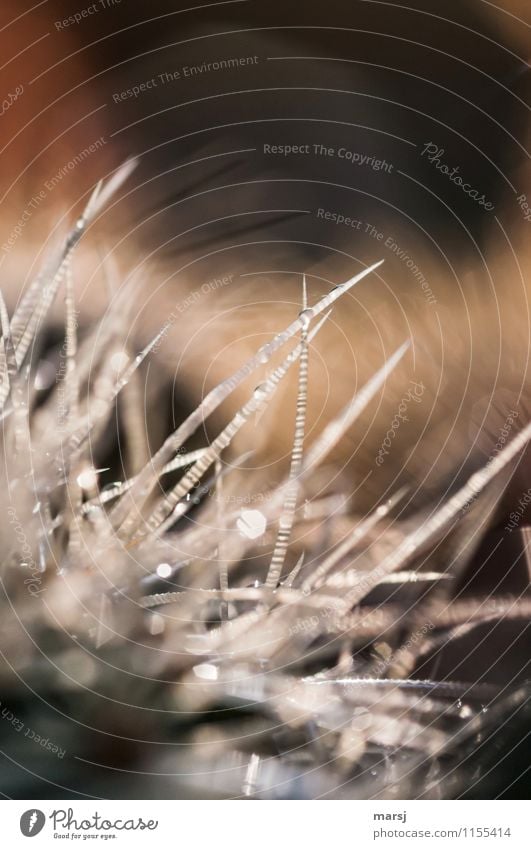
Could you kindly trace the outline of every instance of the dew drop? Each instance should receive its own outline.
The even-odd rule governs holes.
[[[193,667],[193,670],[196,676],[204,680],[208,680],[212,681],[217,680],[218,676],[218,671],[217,667],[212,664],[200,664]]]
[[[162,616],[158,614],[153,614],[150,618],[148,624],[148,628],[150,633],[155,636],[163,633],[165,629],[165,624],[164,620]]]
[[[308,328],[313,317],[313,311],[310,309],[304,309],[299,314],[299,318],[302,324],[304,329]]]
[[[91,491],[97,487],[98,479],[96,471],[93,468],[89,467],[79,474],[76,479],[77,483],[82,489]]]
[[[162,579],[166,579],[170,577],[172,573],[172,567],[167,563],[161,563],[156,570],[157,575]]]
[[[129,359],[124,351],[119,351],[112,355],[110,362],[113,369],[118,373],[124,370],[128,363]]]
[[[253,540],[258,538],[264,534],[267,525],[267,521],[263,513],[257,510],[242,510],[236,524],[238,529],[243,536]]]

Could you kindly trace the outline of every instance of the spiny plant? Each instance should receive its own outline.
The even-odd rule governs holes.
[[[380,265],[375,263],[310,306],[304,280],[300,315],[210,393],[133,475],[102,487],[100,466],[120,404],[123,441],[134,444],[145,415],[133,382],[165,336],[165,328],[139,353],[131,356],[126,343],[130,286],[117,293],[103,322],[79,340],[71,261],[81,237],[134,167],[127,162],[106,184],[99,184],[63,246],[28,289],[11,317],[0,299],[2,334],[0,398],[3,434],[1,537],[2,625],[2,732],[5,769],[0,787],[7,796],[142,796],[375,797],[454,796],[492,767],[486,756],[479,768],[474,756],[526,702],[526,688],[426,679],[416,674],[426,657],[479,625],[508,618],[529,620],[529,597],[503,596],[494,607],[479,597],[451,601],[451,588],[488,521],[510,469],[531,436],[531,423],[444,503],[401,515],[409,491],[401,488],[367,516],[349,514],[347,493],[320,494],[315,481],[321,466],[407,354],[407,339],[307,448],[304,440],[311,343],[340,297]],[[287,476],[274,492],[246,503],[235,495],[245,474],[245,456],[223,462],[237,434],[263,411],[288,372],[299,368],[291,462]],[[245,403],[209,443],[193,450],[186,443],[237,387],[267,366],[269,370]],[[65,333],[52,380],[42,377],[50,365],[41,345],[48,314],[62,286],[65,294]],[[293,556],[294,529],[300,530],[304,552]]]

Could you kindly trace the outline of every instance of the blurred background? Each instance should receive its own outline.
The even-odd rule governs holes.
[[[455,489],[490,456],[510,409],[518,411],[518,428],[529,416],[529,291],[531,195],[529,176],[529,8],[525,0],[504,0],[496,5],[478,0],[409,0],[407,5],[385,0],[227,0],[205,4],[131,0],[48,0],[34,5],[28,0],[2,0],[1,12],[0,265],[2,288],[10,313],[43,262],[81,211],[95,185],[131,156],[139,165],[111,205],[92,226],[73,268],[81,328],[109,312],[109,303],[128,278],[139,282],[130,328],[131,346],[139,348],[163,326],[169,329],[143,386],[148,448],[154,449],[186,411],[301,310],[302,276],[307,275],[310,302],[381,258],[386,263],[345,297],[312,347],[308,432],[310,442],[405,338],[412,342],[412,351],[337,450],[322,490],[340,485],[351,495],[352,509],[361,515],[404,482],[412,487],[411,510]],[[247,466],[264,489],[277,485],[285,471],[292,443],[293,420],[284,413],[295,387],[288,380],[250,437],[244,436],[237,451],[254,451]],[[463,677],[479,670],[497,680],[520,675],[525,648],[521,627],[512,625],[464,661]],[[411,410],[389,461],[375,469],[375,456],[406,388],[412,380],[424,386],[422,404]],[[529,482],[529,457],[521,463],[498,514],[499,523]],[[249,394],[247,383],[204,429],[207,438]],[[52,349],[62,340],[64,303],[59,299],[45,342]],[[529,579],[525,541],[519,549],[518,592]],[[128,727],[131,738],[143,724],[135,714]],[[501,658],[493,672],[489,666],[493,650]],[[486,588],[496,585],[495,576],[482,575]],[[115,757],[130,762],[115,740]]]
[[[103,313],[107,300],[100,258],[111,255],[128,276],[147,264],[132,334],[144,342],[169,320],[171,328],[159,359],[192,403],[254,349],[261,335],[284,325],[300,304],[302,272],[309,274],[311,299],[378,260],[386,260],[379,272],[353,291],[316,344],[314,429],[344,402],[344,385],[354,386],[411,333],[416,337],[416,374],[428,376],[440,403],[467,406],[456,453],[469,436],[471,408],[500,388],[520,397],[528,356],[526,269],[528,262],[526,205],[529,29],[523,4],[417,0],[408,5],[373,0],[321,3],[234,1],[197,5],[98,0],[88,5],[51,1],[34,6],[6,1],[0,12],[5,100],[2,121],[2,261],[10,305],[97,181],[129,156],[138,156],[139,166],[117,201],[95,226],[78,281],[78,304],[82,319]],[[436,415],[437,440],[443,444],[457,423],[441,429],[442,410]],[[288,444],[279,433],[274,457],[284,457]],[[324,350],[333,351],[334,380],[323,361]],[[363,340],[362,351],[352,349],[354,335]]]

